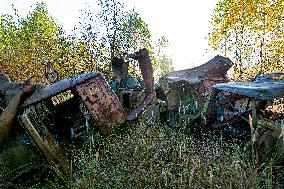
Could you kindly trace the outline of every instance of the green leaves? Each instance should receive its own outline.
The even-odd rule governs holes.
[[[155,50],[158,53],[155,55],[156,59],[154,66],[156,74],[159,77],[161,77],[170,72],[174,70],[172,64],[172,58],[168,55],[167,54],[167,49],[170,45],[170,43],[168,39],[164,36],[163,36],[158,39],[158,43]]]
[[[52,18],[48,14],[45,4],[39,3],[33,11],[28,14],[26,18],[13,17],[10,15],[2,15],[0,29],[1,33],[0,48],[0,63],[1,70],[5,70],[5,71],[10,77],[14,81],[19,80],[23,80],[27,78],[31,75],[34,75],[42,78],[41,75],[43,74],[44,66],[44,58],[48,57],[51,59],[55,58],[51,54],[57,46],[57,37],[59,28],[54,22]]]
[[[56,70],[60,78],[68,77],[79,73],[93,70],[105,73],[106,78],[111,78],[110,69],[110,61],[113,56],[120,56],[125,52],[134,52],[146,47],[151,54],[153,62],[157,65],[157,60],[154,56],[156,50],[152,43],[150,30],[148,26],[145,22],[135,10],[127,11],[123,3],[118,0],[97,0],[98,4],[100,8],[100,12],[95,15],[91,10],[82,11],[81,19],[79,25],[74,30],[74,35],[67,35],[60,25],[56,23],[52,16],[48,13],[47,6],[43,3],[37,3],[35,8],[24,18],[19,17],[16,8],[14,14],[0,16],[0,70],[9,75],[12,81],[22,81],[33,75],[38,77],[38,81],[43,82],[48,82],[43,78],[46,62],[51,62]],[[160,59],[168,63],[163,66],[171,65],[171,58],[161,55]],[[137,67],[134,63],[130,63],[130,72],[137,73]]]
[[[150,31],[147,24],[143,21],[139,14],[134,10],[128,11],[126,17],[121,24],[122,27],[118,33],[118,37],[121,42],[122,50],[125,52],[134,52],[140,50],[138,49],[146,48],[151,49],[151,36]]]
[[[212,30],[209,35],[209,44],[213,49],[218,51],[225,55],[235,59],[235,64],[233,73],[235,78],[247,80],[257,74],[268,73],[276,71],[283,71],[283,68],[279,68],[279,64],[284,61],[283,53],[283,41],[284,33],[283,29],[284,19],[283,13],[284,7],[283,0],[276,0],[272,1],[266,0],[222,0],[216,5],[211,22]]]
[[[96,66],[92,51],[86,42],[72,36],[68,37],[62,29],[49,14],[46,5],[43,3],[38,3],[33,11],[32,11],[24,18],[14,17],[10,15],[1,15],[0,32],[0,70],[6,72],[13,81],[20,81],[25,79],[32,75],[37,76],[39,81],[44,82],[48,82],[43,78],[46,62],[52,62],[60,78],[67,77],[84,71],[93,70]]]

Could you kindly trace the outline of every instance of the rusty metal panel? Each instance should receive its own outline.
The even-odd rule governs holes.
[[[278,81],[278,80],[273,81],[275,82],[234,82],[218,84],[214,85],[213,88],[233,93],[250,97],[261,100],[272,100],[275,98],[283,97],[284,95],[284,81],[282,80]]]
[[[88,80],[81,84],[76,86],[76,90],[79,95],[82,99],[83,103],[85,104],[99,128],[103,133],[108,133],[110,129],[114,127],[123,123],[126,118],[125,113],[117,97],[110,89],[108,84],[102,75],[96,77]]]
[[[137,118],[147,107],[151,102],[153,98],[155,95],[154,88],[154,84],[153,69],[151,59],[149,55],[148,50],[145,48],[144,48],[135,53],[134,57],[133,58],[137,60],[138,60],[139,66],[145,85],[146,91],[146,95],[144,99],[139,106],[132,111],[127,117],[127,120],[131,121]]]
[[[80,74],[69,78],[63,79],[54,83],[54,84],[48,86],[42,89],[37,90],[37,91],[26,100],[25,101],[23,105],[24,106],[28,106],[35,103],[39,102],[45,99],[56,95],[70,89],[91,78],[93,78],[102,74],[98,72],[89,72],[85,74]]]
[[[216,56],[204,64],[194,68],[183,70],[175,71],[168,74],[164,76],[159,80],[161,88],[165,95],[168,106],[168,110],[175,111],[180,111],[180,107],[187,107],[185,108],[193,110],[187,112],[196,112],[196,110],[200,110],[199,105],[203,106],[205,102],[206,98],[207,92],[213,85],[217,83],[228,82],[226,75],[233,63],[227,58],[220,56]]]
[[[175,83],[183,83],[194,84],[202,82],[206,77],[213,78],[211,77],[220,78],[225,78],[228,70],[230,69],[233,64],[231,60],[227,58],[218,55],[204,64],[201,65],[190,69],[181,70],[177,71],[174,71],[164,76],[160,79],[160,83],[166,83],[175,85]]]

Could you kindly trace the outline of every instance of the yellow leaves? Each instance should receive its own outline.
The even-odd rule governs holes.
[[[260,66],[263,70],[262,71],[271,71],[279,68],[279,64],[284,61],[283,55],[284,49],[284,41],[283,43],[284,35],[283,29],[284,23],[284,11],[283,0],[276,0],[272,1],[266,0],[224,0],[216,6],[212,19],[212,31],[209,36],[209,45],[213,48],[225,53],[227,52],[231,58],[235,58],[238,65],[240,64],[236,73],[238,72],[251,74],[257,74],[258,70],[251,72],[248,68],[256,66]]]
[[[247,2],[246,11],[248,14],[253,15],[255,11],[254,7],[253,0],[248,0]]]
[[[12,81],[21,81],[26,79],[32,75],[37,76],[40,82],[46,82],[43,78],[45,64],[48,60],[53,63],[54,68],[58,73],[61,78],[68,77],[81,72],[90,71],[91,69],[95,69],[96,64],[91,50],[85,41],[80,41],[67,39],[64,35],[60,35],[60,29],[58,26],[48,14],[48,12],[43,4],[38,4],[34,11],[30,12],[26,18],[23,18],[22,23],[14,23],[12,18],[5,20],[4,24],[1,16],[0,31],[0,69],[5,72],[10,76]],[[91,40],[95,42],[95,38]]]
[[[57,69],[58,71],[59,67],[58,63],[53,63],[53,67],[56,71]]]
[[[272,78],[275,80],[282,80],[284,77],[284,75],[281,75],[277,77],[276,76]]]

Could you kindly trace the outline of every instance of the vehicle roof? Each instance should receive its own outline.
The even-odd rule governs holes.
[[[257,79],[253,82],[236,82],[222,83],[214,85],[213,88],[237,94],[242,95],[256,99],[263,100],[272,100],[276,98],[280,98],[284,97],[284,73],[274,73],[272,74],[262,75],[256,78]]]
[[[100,72],[88,72],[88,73],[76,75],[72,77],[63,79],[56,82],[51,85],[48,85],[47,87],[40,89],[36,90],[29,98],[27,98],[23,104],[24,107],[41,101],[47,98],[54,96],[58,94],[66,91],[83,82],[87,80],[97,76],[102,75]]]

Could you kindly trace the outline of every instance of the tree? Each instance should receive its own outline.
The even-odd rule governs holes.
[[[168,56],[166,51],[169,46],[170,46],[170,42],[168,40],[165,36],[163,36],[158,39],[158,43],[156,47],[157,48],[156,51],[157,53],[156,58],[156,62],[157,62],[155,66],[156,68],[156,75],[159,77],[161,77],[170,72],[174,70],[172,64],[172,60],[170,56]]]
[[[155,65],[157,62],[154,56],[154,49],[152,44],[150,31],[147,25],[135,10],[127,11],[122,3],[118,0],[98,0],[100,11],[95,15],[89,9],[82,13],[80,22],[78,27],[74,30],[75,34],[71,35],[67,35],[60,25],[57,24],[49,13],[44,3],[38,3],[35,8],[25,18],[21,18],[16,14],[18,10],[15,10],[15,15],[1,15],[0,20],[0,69],[10,76],[13,81],[25,80],[32,75],[37,76],[41,82],[47,82],[44,78],[45,65],[51,61],[60,78],[68,77],[83,72],[94,70],[104,73],[107,78],[111,78],[110,69],[111,59],[115,56],[119,57],[126,52],[135,52],[142,48],[147,48]],[[137,66],[131,61],[129,71],[136,74],[137,73]]]
[[[152,44],[150,31],[147,24],[143,21],[139,14],[134,9],[132,10],[127,12],[126,16],[121,25],[121,27],[118,32],[118,40],[120,44],[117,45],[120,46],[121,50],[125,52],[134,52],[139,50],[143,48],[147,48],[148,50],[152,50]]]
[[[0,63],[1,70],[5,70],[12,80],[21,80],[25,79],[29,76],[35,74],[38,76],[44,71],[42,66],[44,58],[50,56],[54,52],[53,48],[57,46],[57,36],[59,32],[59,28],[48,15],[45,8],[44,4],[41,3],[36,6],[35,10],[28,14],[27,18],[21,19],[18,17],[14,18],[10,15],[1,15],[0,32],[1,43],[0,48]]]
[[[104,73],[108,73],[107,77],[109,77],[111,61],[113,57],[121,57],[124,52],[132,53],[139,50],[139,49],[146,48],[148,49],[151,55],[153,55],[153,50],[150,31],[147,24],[143,20],[138,13],[134,10],[127,11],[124,4],[117,0],[97,0],[100,10],[94,17],[94,13],[89,10],[84,10],[78,31],[80,31],[82,37],[84,37],[83,41],[88,41],[93,51],[96,56],[97,63]],[[133,61],[129,60],[130,62],[130,72],[135,74],[139,72],[138,71]],[[155,60],[153,56],[151,58]],[[94,39],[94,42],[91,41]]]
[[[278,70],[283,70],[283,48],[284,44],[283,39],[284,34],[283,29],[284,18],[283,14],[284,6],[283,0],[262,0],[258,1],[254,0],[220,0],[214,11],[211,22],[212,30],[209,35],[209,45],[215,50],[217,50],[225,55],[225,56],[233,58],[235,62],[234,69],[234,77],[243,79],[250,78],[257,74],[268,73]]]
[[[97,14],[97,19],[98,17],[103,31],[105,32],[103,37],[102,35],[102,37],[104,42],[108,44],[109,51],[110,55],[110,59],[115,56],[117,56],[120,54],[117,54],[119,50],[119,41],[117,40],[118,32],[121,28],[121,26],[125,18],[126,14],[125,8],[123,3],[122,3],[118,0],[98,0],[98,6],[99,4],[101,10]]]
[[[16,19],[10,15],[1,15],[0,34],[0,63],[0,69],[5,71],[13,81],[23,80],[32,75],[42,78],[44,71],[44,65],[46,61],[54,61],[57,59],[58,51],[58,40],[60,37],[60,28],[49,15],[46,8],[46,5],[42,3],[38,3],[33,11],[28,14],[26,18],[19,18],[16,13]]]
[[[0,70],[6,72],[13,81],[20,81],[26,79],[32,75],[37,76],[39,81],[47,82],[44,78],[45,66],[48,62],[52,62],[59,75],[60,78],[67,77],[84,71],[93,70],[96,64],[89,46],[82,40],[81,40],[74,37],[68,38],[61,26],[59,26],[49,14],[46,5],[43,3],[38,3],[33,11],[32,11],[24,18],[20,18],[17,14],[17,10],[14,8],[15,16],[7,15],[1,15],[0,24]]]

